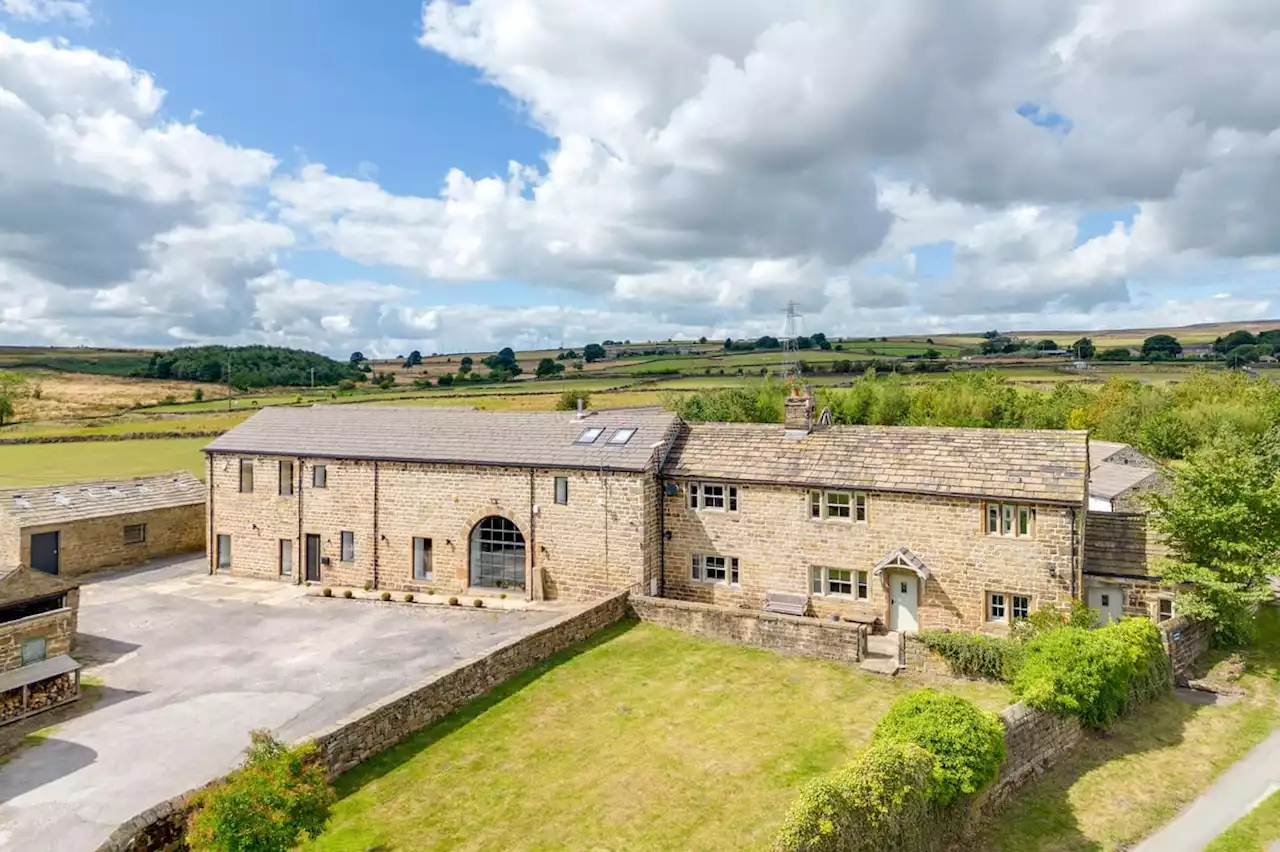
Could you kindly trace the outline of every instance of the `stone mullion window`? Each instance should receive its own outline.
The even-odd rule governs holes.
[[[987,535],[1007,537],[1028,538],[1033,537],[1036,513],[1034,508],[1029,506],[1009,503],[993,503],[985,503],[985,517],[984,530]]]
[[[813,489],[809,493],[809,517],[815,520],[854,521],[865,524],[868,517],[868,498],[864,492]]]
[[[693,554],[691,558],[691,578],[694,582],[712,584],[738,586],[740,582],[740,569],[738,557],[730,557]]]

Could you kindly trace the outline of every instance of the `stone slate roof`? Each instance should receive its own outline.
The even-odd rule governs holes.
[[[321,405],[309,407],[267,407],[205,446],[205,452],[525,467],[596,469],[637,472],[653,468],[679,422],[674,414],[655,408],[600,410],[578,420],[575,412],[491,412],[471,410],[359,405]],[[625,444],[608,443],[618,429],[637,429]],[[598,427],[604,431],[590,444],[577,442],[585,430]]]
[[[65,593],[79,587],[78,582],[23,566],[0,568],[0,605],[6,605]]]
[[[920,427],[829,426],[800,437],[786,437],[782,425],[694,423],[683,428],[663,470],[666,476],[732,480],[747,482],[1024,500],[1043,503],[1079,504],[1084,501],[1088,467],[1086,432],[1071,431]]]
[[[167,474],[129,479],[72,483],[62,485],[0,489],[0,513],[16,520],[21,527],[63,523],[122,514],[205,503],[205,485],[187,470]]]
[[[1106,499],[1112,499],[1139,484],[1150,477],[1159,475],[1159,471],[1150,468],[1138,467],[1131,465],[1105,462],[1094,466],[1090,473],[1090,496]]]

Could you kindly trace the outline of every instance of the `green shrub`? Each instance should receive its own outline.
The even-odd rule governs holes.
[[[448,599],[448,605],[453,606],[459,606],[459,601],[456,596],[450,596]]]
[[[936,761],[930,753],[914,744],[886,742],[872,745],[835,773],[816,779],[805,786],[787,814],[773,844],[777,852],[880,852],[884,850],[923,850],[938,845],[941,837],[930,796],[934,783]]]
[[[322,595],[326,597],[332,597],[332,589],[328,587],[324,587],[322,590]]]
[[[411,593],[406,593],[404,596],[404,601],[411,604],[414,600],[414,595]]]
[[[198,794],[185,841],[193,852],[285,852],[295,847],[301,838],[318,836],[326,824],[335,796],[312,743],[290,749],[263,731],[254,731],[244,764],[226,778]]]
[[[380,596],[380,599],[385,602],[391,600],[391,593],[388,591],[383,591]]]
[[[353,593],[351,589],[347,589],[343,591],[343,597],[346,599],[353,599]]]
[[[1019,642],[1010,639],[962,632],[923,631],[918,634],[918,639],[930,650],[942,657],[956,676],[1010,682],[1015,676],[1022,663],[1023,647]]]
[[[967,699],[928,688],[905,694],[893,704],[877,725],[872,738],[873,743],[911,743],[926,749],[935,759],[934,777],[936,782],[930,792],[930,799],[941,805],[948,804],[960,796],[976,793],[997,775],[1005,756],[1003,721],[995,714],[983,711]]]
[[[1088,630],[1076,627],[1063,627],[1036,636],[1027,643],[1024,663],[1012,686],[1015,695],[1033,707],[1063,715],[1076,716],[1087,727],[1104,728],[1126,707],[1130,678],[1133,668],[1131,654],[1114,632],[1106,630]]]
[[[483,608],[485,604],[482,599],[473,599],[473,606],[477,608]]]
[[[367,592],[372,589],[372,584],[370,581],[366,581],[363,586],[363,590]]]
[[[1020,641],[1025,642],[1044,632],[1066,626],[1091,629],[1097,626],[1097,614],[1083,601],[1073,600],[1067,612],[1051,607],[1044,608],[1030,614],[1028,618],[1015,623],[1012,634]]]
[[[1164,648],[1159,629],[1147,618],[1123,618],[1118,621],[1100,629],[1100,633],[1111,634],[1126,648],[1131,664],[1128,693],[1130,703],[1141,704],[1168,693],[1171,689],[1173,681],[1170,660]]]

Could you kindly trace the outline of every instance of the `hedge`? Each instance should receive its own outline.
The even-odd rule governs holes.
[[[962,632],[922,631],[917,636],[920,642],[947,662],[953,674],[957,676],[1008,682],[1015,677],[1022,664],[1024,654],[1022,644],[1012,639]]]
[[[1171,691],[1173,682],[1172,667],[1158,628],[1153,622],[1144,618],[1124,618],[1098,631],[1112,634],[1126,647],[1132,666],[1129,678],[1128,701],[1126,708],[1152,700]]]
[[[873,734],[872,743],[898,742],[918,745],[932,754],[937,762],[934,769],[935,782],[929,795],[937,804],[947,805],[963,795],[973,795],[996,777],[1005,758],[1004,725],[998,715],[980,709],[970,701],[961,697],[926,688],[910,693],[898,699],[880,720]]]
[[[1070,627],[1064,627],[1040,635],[1028,642],[1025,662],[1012,686],[1014,694],[1032,707],[1067,716],[1077,716],[1086,727],[1106,728],[1126,706],[1132,662],[1127,649],[1114,633]]]
[[[906,852],[928,852],[941,846],[943,832],[939,832],[930,795],[934,782],[936,759],[923,748],[909,743],[886,742],[873,744],[838,772],[809,782],[787,814],[773,846],[779,852],[878,852],[891,849]]]

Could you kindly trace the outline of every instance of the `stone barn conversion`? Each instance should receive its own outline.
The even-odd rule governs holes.
[[[1030,612],[1081,597],[1089,471],[1087,434],[1061,431],[831,426],[814,417],[809,396],[790,398],[784,425],[687,423],[657,409],[522,413],[351,406],[264,409],[207,446],[209,571],[331,585],[449,594],[503,590],[530,598],[596,598],[629,586],[670,598],[758,610],[784,596],[805,614],[838,617],[893,630],[951,627],[999,632]]]
[[[487,589],[530,598],[596,598],[637,583],[655,584],[661,556],[658,470],[679,425],[674,414],[653,409],[592,412],[580,418],[570,412],[502,413],[465,410],[334,405],[263,410],[206,446],[210,492],[208,508],[210,571],[294,581],[406,591]]]
[[[76,576],[102,569],[135,565],[158,557],[201,550],[204,544],[205,485],[190,473],[185,471],[128,480],[74,483],[63,485],[0,490],[0,565],[26,565],[48,574]]]
[[[75,699],[79,693],[79,664],[69,656],[77,625],[79,597],[78,583],[25,567],[11,567],[0,571],[0,726]]]

